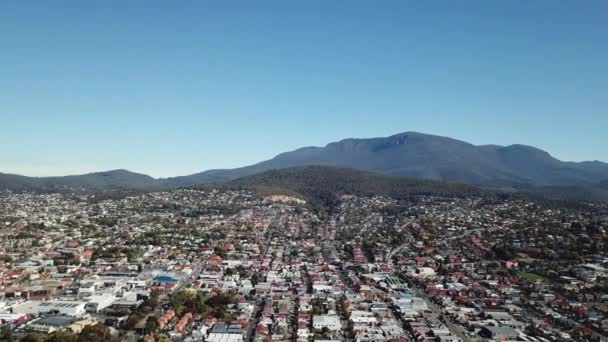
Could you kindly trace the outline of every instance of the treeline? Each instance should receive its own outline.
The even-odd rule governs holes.
[[[122,336],[116,335],[112,335],[111,330],[106,326],[100,323],[86,326],[79,334],[72,333],[67,331],[55,331],[46,336],[38,333],[31,333],[19,338],[13,335],[12,331],[6,326],[2,326],[0,329],[0,341],[21,342],[119,342],[122,340]]]
[[[478,196],[491,193],[468,185],[436,181],[386,176],[374,173],[350,169],[321,166],[305,166],[274,170],[238,179],[227,183],[227,187],[235,189],[254,189],[263,194],[267,193],[280,192],[288,194],[297,194],[304,197],[314,205],[332,209],[338,204],[340,196],[345,195],[372,196],[379,195],[403,200],[422,195],[430,195],[452,197]]]
[[[175,312],[179,316],[189,312],[201,315],[204,317],[209,316],[225,319],[229,321],[235,318],[228,314],[229,306],[237,303],[236,297],[231,294],[218,294],[211,296],[204,296],[199,293],[191,293],[187,291],[183,291],[173,294],[170,300]]]

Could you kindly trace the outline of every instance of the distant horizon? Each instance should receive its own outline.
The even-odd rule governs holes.
[[[161,0],[105,1],[8,1],[0,2],[0,105],[0,172],[39,176],[75,174],[122,168],[160,177],[190,174],[204,170],[249,165],[303,146],[319,146],[348,137],[388,136],[402,129],[446,136],[479,145],[520,143],[541,148],[559,159],[569,161],[608,160],[608,95],[607,1],[565,2],[542,0],[531,2],[490,2],[475,0],[452,2],[387,1],[379,3],[365,0],[286,2],[277,0],[169,3]]]
[[[0,173],[18,175],[37,178],[75,176],[79,175],[99,173],[123,170],[134,173],[146,175],[156,179],[170,178],[190,175],[211,170],[240,168],[247,166],[273,158],[281,153],[293,151],[300,148],[313,147],[324,147],[331,143],[347,139],[365,139],[384,138],[405,133],[417,133],[427,135],[438,136],[457,140],[477,146],[492,145],[504,147],[515,145],[523,145],[538,148],[548,153],[553,157],[561,161],[568,162],[597,162],[606,163],[606,162],[598,159],[590,160],[578,160],[580,161],[566,160],[562,159],[556,156],[549,150],[521,142],[517,142],[506,144],[483,143],[479,144],[445,135],[435,134],[417,131],[408,130],[384,136],[356,137],[344,137],[327,143],[322,145],[311,145],[301,146],[288,151],[279,151],[272,156],[266,159],[260,160],[250,164],[240,165],[232,167],[213,167],[183,174],[165,175],[157,176],[144,171],[131,169],[122,167],[117,167],[70,173],[62,174],[55,174],[47,175],[43,174],[37,175],[30,175],[18,172],[8,172],[0,168]]]

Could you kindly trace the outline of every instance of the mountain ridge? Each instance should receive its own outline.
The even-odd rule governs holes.
[[[275,169],[314,165],[348,168],[387,175],[468,184],[482,187],[513,191],[529,188],[536,189],[548,188],[554,190],[562,188],[579,187],[605,189],[605,182],[608,178],[608,164],[598,161],[571,162],[561,161],[553,157],[549,152],[525,144],[497,145],[476,145],[448,137],[409,131],[385,137],[365,138],[348,138],[329,143],[322,147],[308,146],[281,153],[270,159],[247,166],[230,169],[212,169],[190,175],[156,179],[146,175],[121,169],[60,177],[31,177],[0,173],[0,189],[15,190],[49,190],[76,187],[95,190],[187,187],[199,184],[227,182],[236,179]]]
[[[0,190],[26,191],[31,190],[40,190],[44,191],[63,190],[82,188],[88,190],[140,189],[158,187],[157,180],[150,176],[144,174],[132,172],[124,169],[115,169],[106,171],[94,172],[78,175],[57,176],[49,177],[30,177],[13,174],[4,173],[0,173]]]
[[[271,159],[248,166],[231,169],[216,169],[170,179],[176,183],[181,185],[217,181],[226,181],[272,169],[308,165],[323,165],[358,169],[391,175],[461,182],[485,186],[512,184],[517,185],[525,184],[546,186],[584,184],[588,185],[596,183],[608,175],[608,164],[600,162],[563,162],[551,156],[548,152],[529,145],[515,144],[506,146],[494,145],[475,145],[452,138],[415,132],[404,132],[384,138],[350,138],[330,143],[322,147],[306,147],[279,154]],[[530,158],[536,159],[541,165],[530,164]],[[413,158],[400,158],[405,154]]]

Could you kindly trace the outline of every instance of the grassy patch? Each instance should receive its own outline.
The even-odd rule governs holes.
[[[534,273],[524,272],[522,272],[518,275],[522,278],[529,281],[534,282],[539,281],[543,281],[547,280],[542,276],[538,274]]]

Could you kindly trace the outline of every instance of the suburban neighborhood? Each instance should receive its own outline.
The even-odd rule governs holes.
[[[314,212],[301,198],[286,196],[261,197],[247,190],[181,190],[100,199],[93,195],[5,193],[0,197],[0,321],[3,340],[44,340],[48,338],[80,338],[89,333],[118,341],[439,341],[602,341],[608,334],[608,216],[604,207],[557,208],[524,200],[419,196],[403,202],[388,198],[344,195],[330,212]]]

